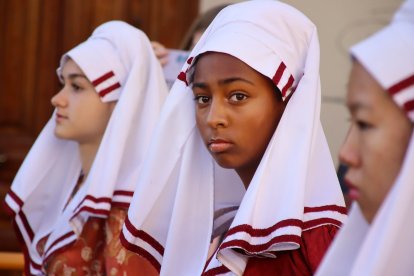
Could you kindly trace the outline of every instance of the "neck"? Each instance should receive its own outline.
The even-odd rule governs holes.
[[[79,149],[82,166],[82,170],[84,175],[84,180],[89,173],[89,172],[94,160],[99,147],[100,143],[80,143],[79,145]]]
[[[246,191],[254,175],[257,168],[258,167],[254,167],[252,168],[236,169],[237,174],[238,174],[242,181],[246,189]]]

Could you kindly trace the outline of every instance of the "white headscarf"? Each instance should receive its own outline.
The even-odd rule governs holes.
[[[26,260],[30,274],[39,274],[46,259],[57,250],[72,244],[81,232],[84,224],[90,216],[106,218],[112,206],[128,207],[137,181],[137,173],[141,169],[144,153],[148,147],[155,123],[158,119],[162,104],[167,94],[167,90],[161,67],[152,50],[149,40],[143,32],[123,22],[113,21],[99,26],[88,40],[77,46],[62,57],[59,71],[69,57],[80,67],[105,102],[118,100],[109,122],[88,176],[80,189],[65,207],[77,182],[81,169],[81,165],[77,143],[57,138],[54,134],[55,124],[55,113],[45,126],[23,163],[13,182],[11,189],[6,198],[6,203],[15,217],[15,224],[25,246]],[[50,234],[43,255],[39,255],[36,246],[40,239]]]
[[[333,164],[320,122],[319,48],[316,27],[301,13],[288,5],[275,1],[249,1],[229,6],[222,10],[205,32],[194,49],[169,95],[143,170],[121,237],[124,246],[144,256],[164,275],[200,275],[204,269],[213,226],[213,204],[232,196],[234,200],[243,196],[239,209],[224,240],[220,246],[217,256],[219,261],[211,261],[208,270],[224,265],[238,275],[243,273],[249,255],[274,257],[275,251],[299,249],[302,231],[326,224],[340,225],[346,215],[343,199]],[[239,179],[232,175],[232,180],[224,180],[217,176],[217,171],[226,171],[217,166],[202,141],[195,122],[195,105],[191,88],[187,85],[195,56],[210,51],[227,53],[241,60],[257,71],[273,80],[282,93],[284,99],[295,89],[257,170],[244,196]],[[233,248],[240,248],[245,254],[237,253]],[[221,199],[217,198],[219,188]]]
[[[414,244],[414,222],[413,218],[414,208],[414,133],[411,138],[401,170],[389,193],[378,211],[371,225],[367,223],[357,203],[354,203],[350,212],[348,221],[340,232],[319,269],[317,275],[410,275],[414,275],[414,263],[412,255]],[[392,97],[395,102],[405,111],[410,120],[414,122],[414,0],[409,0],[404,3],[396,14],[391,24],[367,39],[357,44],[351,48],[351,53],[368,71]]]

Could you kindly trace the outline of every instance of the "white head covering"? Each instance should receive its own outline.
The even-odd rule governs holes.
[[[62,57],[59,71],[69,56],[80,67],[105,102],[118,100],[109,122],[90,171],[83,185],[65,208],[79,177],[81,166],[77,142],[59,139],[54,134],[55,124],[55,113],[49,121],[34,144],[15,178],[10,191],[6,198],[6,203],[15,217],[15,224],[26,248],[26,262],[30,267],[30,274],[40,274],[43,262],[55,251],[73,243],[81,232],[84,224],[90,216],[106,218],[112,206],[128,207],[137,181],[137,172],[141,169],[144,153],[148,147],[155,123],[158,118],[167,90],[160,65],[152,50],[149,40],[143,32],[123,22],[115,21],[103,24],[95,30],[90,38],[67,53]],[[40,239],[50,234],[43,255],[39,255],[36,246]]]
[[[400,173],[385,200],[378,211],[371,225],[368,224],[362,214],[358,204],[354,203],[350,212],[348,221],[340,232],[320,267],[317,275],[414,275],[414,264],[412,256],[414,244],[414,222],[412,218],[414,211],[414,135],[412,135]],[[351,48],[351,53],[392,96],[393,100],[405,111],[410,120],[414,122],[414,0],[409,0],[404,3],[394,17],[390,25]]]
[[[200,275],[204,269],[213,226],[213,203],[231,196],[240,190],[240,179],[223,181],[213,173],[222,170],[215,163],[202,141],[196,126],[193,95],[188,83],[191,66],[195,57],[209,51],[227,53],[241,60],[257,71],[273,80],[285,98],[296,89],[285,110],[278,127],[245,194],[227,235],[220,246],[217,256],[219,261],[214,258],[207,269],[213,269],[224,265],[237,274],[243,274],[248,255],[275,256],[275,251],[298,249],[302,231],[326,224],[340,225],[345,217],[344,202],[320,122],[319,47],[316,28],[303,14],[288,5],[275,1],[249,1],[229,6],[222,10],[209,27],[195,47],[167,99],[143,173],[140,178],[134,198],[121,237],[124,246],[148,258],[163,275]],[[241,249],[245,254],[237,253],[234,248]]]

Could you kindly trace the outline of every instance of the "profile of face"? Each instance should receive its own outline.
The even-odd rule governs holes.
[[[230,55],[214,52],[209,52],[200,56],[196,62],[192,85],[195,102],[196,114],[196,123],[202,138],[209,151],[220,166],[235,169],[247,187],[256,170],[283,113],[286,103],[282,101],[281,97],[271,80],[253,69],[242,61]]]
[[[371,223],[374,217],[399,173],[413,128],[412,124],[402,109],[400,109],[390,96],[358,61],[354,61],[350,77],[347,98],[347,105],[351,115],[351,126],[346,139],[340,151],[340,160],[349,167],[344,179],[350,188],[349,193],[350,198],[357,201],[366,220]]]
[[[76,63],[72,59],[68,59],[63,66],[60,78],[62,81],[62,88],[51,100],[52,105],[57,109],[56,114],[56,123],[55,134],[58,138],[76,141],[81,144],[86,143],[100,143],[115,104],[115,102],[107,103],[102,102],[94,87]]]

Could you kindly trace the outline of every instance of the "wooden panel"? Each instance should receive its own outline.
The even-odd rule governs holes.
[[[56,70],[61,55],[87,38],[96,27],[102,23],[111,20],[123,20],[142,29],[153,40],[157,40],[169,47],[178,47],[182,37],[196,15],[198,10],[198,1],[176,0],[22,0],[0,0],[0,199],[3,199],[21,163],[35,139],[51,115],[53,109],[50,103],[50,98],[59,91],[60,85],[56,76]],[[0,250],[18,250],[17,244],[4,210],[0,209]]]

